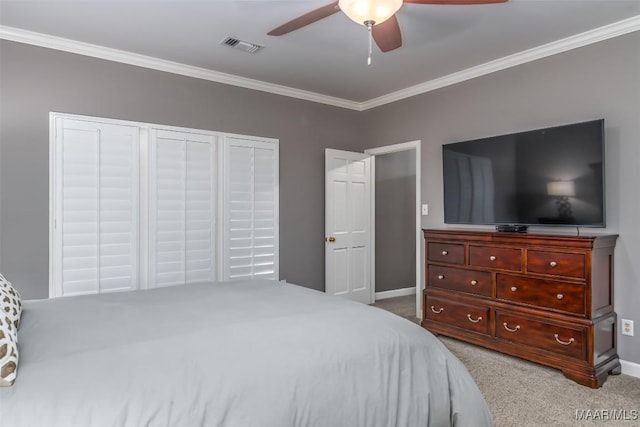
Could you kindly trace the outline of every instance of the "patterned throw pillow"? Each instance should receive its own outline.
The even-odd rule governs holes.
[[[16,341],[16,337],[10,329],[3,315],[0,319],[0,387],[7,387],[13,385],[16,377],[18,362],[18,350]],[[15,328],[10,328],[14,331],[15,331]]]
[[[0,315],[4,319],[8,319],[12,322],[16,332],[16,337],[19,325],[22,308],[21,298],[19,294],[11,284],[0,273]]]
[[[16,377],[18,365],[18,349],[17,345],[18,337],[18,330],[22,308],[21,298],[19,294],[7,280],[0,273],[0,387],[5,387],[13,385]]]

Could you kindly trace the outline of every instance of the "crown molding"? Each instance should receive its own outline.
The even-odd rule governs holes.
[[[361,103],[361,111],[373,108],[465,81],[547,57],[616,37],[640,30],[640,14],[633,17],[591,30],[533,48],[438,78],[401,90],[384,95]]]
[[[264,92],[360,111],[360,103],[317,93],[224,73],[184,64],[97,45],[6,26],[0,26],[0,39],[8,40],[107,60],[171,73]]]
[[[9,40],[127,64],[220,83],[329,105],[359,111],[363,111],[418,95],[458,83],[561,53],[640,30],[640,14],[633,17],[520,52],[413,86],[362,102],[339,98],[253,79],[246,78],[120,50],[6,26],[0,26],[0,39]]]

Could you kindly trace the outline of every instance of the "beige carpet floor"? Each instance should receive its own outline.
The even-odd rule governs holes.
[[[601,388],[593,389],[582,386],[564,377],[559,370],[532,363],[450,338],[439,336],[444,345],[464,363],[476,381],[492,412],[497,427],[559,426],[640,426],[640,379],[625,375],[610,376]],[[377,301],[375,305],[418,323],[415,317],[415,296],[406,296]],[[600,419],[577,420],[577,412],[590,411],[592,416]],[[604,411],[610,411],[606,417]]]

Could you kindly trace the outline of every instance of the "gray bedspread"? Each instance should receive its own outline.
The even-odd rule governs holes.
[[[493,423],[486,403],[465,367],[430,333],[407,320],[387,312],[294,285],[268,281],[246,281],[196,284],[148,290],[25,302],[19,334],[19,368],[15,386],[0,389],[0,424],[5,427],[56,426],[187,426],[272,427],[305,426],[329,427],[390,426],[485,426]]]

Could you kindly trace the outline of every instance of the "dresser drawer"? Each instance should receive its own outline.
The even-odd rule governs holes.
[[[465,261],[464,258],[464,244],[457,244],[441,243],[429,242],[427,248],[427,259],[430,261],[440,262],[463,265]]]
[[[522,271],[522,249],[516,248],[508,248],[485,246],[469,246],[469,261],[470,265],[475,266],[497,269],[517,271]]]
[[[535,273],[562,276],[568,277],[581,278],[585,278],[585,255],[583,254],[540,251],[529,250],[527,254],[527,271],[531,273]]]
[[[489,321],[488,323],[489,308],[485,307],[449,301],[444,299],[427,296],[425,308],[425,317],[430,320],[485,334],[489,334]]]
[[[467,270],[456,268],[432,265],[428,265],[428,281],[427,286],[430,286],[454,290],[478,295],[491,296],[491,273],[480,271]]]
[[[535,320],[504,312],[496,311],[496,336],[502,339],[534,347],[577,358],[586,359],[585,340],[587,328],[578,326],[572,327],[561,326],[542,320]]]
[[[578,284],[570,284],[561,282],[501,274],[496,274],[496,297],[503,300],[516,302],[578,314],[585,314],[585,286]]]

